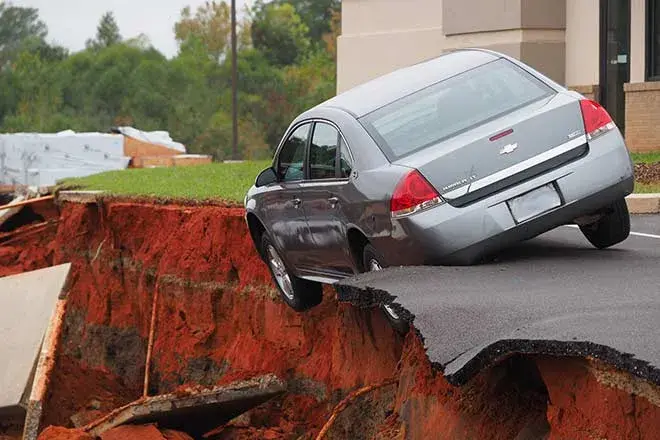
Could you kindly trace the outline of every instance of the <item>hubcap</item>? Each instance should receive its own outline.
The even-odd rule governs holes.
[[[282,259],[272,245],[269,245],[267,249],[269,264],[279,287],[288,300],[294,301],[295,297],[290,277]]]
[[[390,305],[382,305],[383,310],[393,319],[395,320],[399,320],[400,318],[399,316],[393,309]],[[376,259],[372,258],[369,262],[369,270],[372,271],[380,271],[383,269],[381,265]]]

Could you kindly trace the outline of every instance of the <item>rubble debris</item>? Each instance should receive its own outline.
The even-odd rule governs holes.
[[[193,440],[193,438],[183,432],[171,430],[161,430],[156,425],[150,424],[148,425],[123,425],[108,431],[100,435],[100,440]]]
[[[56,353],[56,348],[60,338],[66,302],[61,296],[70,271],[70,263],[31,272],[0,278],[0,357],[5,362],[1,365],[0,384],[0,418],[5,417],[24,420],[24,440],[35,439],[39,431],[43,405],[46,396],[48,383],[53,371]]]
[[[93,437],[81,430],[77,429],[71,429],[63,427],[50,426],[41,432],[37,440],[95,440]]]
[[[50,195],[36,198],[27,199],[23,196],[19,196],[12,201],[8,204],[0,206],[0,216],[2,215],[2,211],[6,209],[12,209],[21,207],[32,204],[46,201],[50,201],[54,200],[54,195]]]
[[[17,196],[19,197],[14,198],[11,202],[0,206],[0,227],[13,216],[19,212],[20,212],[22,206],[24,206],[20,204],[26,199],[22,196]]]
[[[84,430],[94,436],[100,436],[111,429],[124,424],[143,424],[156,423],[161,427],[183,431],[195,437],[199,437],[242,413],[283,393],[286,387],[282,380],[273,375],[268,375],[204,390],[186,390],[178,393],[140,399],[85,427]]]
[[[398,382],[398,378],[391,378],[379,384],[367,386],[351,393],[337,405],[332,412],[330,417],[317,436],[315,440],[323,440],[332,427],[339,414],[345,410],[352,401],[363,395],[378,389],[392,385]]]
[[[35,360],[39,359],[39,366],[54,354],[43,351],[51,347],[41,347],[46,333],[57,310],[57,303],[70,269],[69,263],[26,273],[0,278],[0,339],[0,359],[3,359],[0,387],[0,414],[27,408],[26,396],[30,394],[35,367]]]

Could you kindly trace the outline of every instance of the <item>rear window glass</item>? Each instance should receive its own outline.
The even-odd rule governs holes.
[[[383,107],[363,117],[361,122],[379,144],[390,160],[394,160],[456,135],[536,101],[554,94],[554,90],[538,79],[506,59],[499,59],[435,84]]]

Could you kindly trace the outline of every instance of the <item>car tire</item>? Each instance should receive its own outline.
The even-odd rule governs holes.
[[[297,277],[291,273],[267,234],[263,233],[261,240],[261,252],[268,267],[272,278],[284,302],[293,309],[298,312],[302,312],[312,308],[322,302],[322,286],[320,283],[307,280]]]
[[[363,250],[362,267],[365,272],[379,271],[385,268],[384,258],[378,252],[371,244],[366,244]],[[385,317],[396,332],[402,335],[406,335],[410,329],[409,323],[398,315],[391,306],[385,304],[380,307]]]
[[[592,224],[580,226],[581,231],[590,243],[598,249],[604,249],[615,245],[627,239],[630,233],[630,214],[625,199],[620,199],[615,202],[606,209],[606,213],[596,222]]]

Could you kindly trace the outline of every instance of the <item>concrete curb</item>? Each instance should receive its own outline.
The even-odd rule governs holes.
[[[60,191],[57,198],[59,202],[89,203],[95,203],[102,194],[106,193],[103,191]]]
[[[660,193],[652,193],[650,194],[633,194],[627,197],[626,199],[629,210],[631,214],[655,214],[660,213]]]

